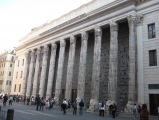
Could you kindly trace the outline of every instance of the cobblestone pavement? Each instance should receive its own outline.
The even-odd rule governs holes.
[[[98,113],[90,112],[84,112],[82,116],[79,115],[77,110],[77,115],[73,115],[72,112],[72,110],[68,110],[65,116],[59,107],[55,107],[50,111],[49,111],[46,109],[43,110],[45,111],[35,111],[36,107],[34,104],[33,106],[23,105],[23,103],[15,103],[14,101],[12,106],[10,106],[9,107],[8,102],[6,107],[3,107],[2,104],[2,100],[0,100],[0,105],[1,107],[2,105],[2,110],[7,111],[9,109],[14,109],[14,120],[111,120],[114,118],[109,117],[106,113],[104,117],[102,117],[98,116]],[[133,120],[133,116],[131,115],[118,114],[120,115],[115,118],[115,119],[120,120]],[[157,117],[151,116],[150,115],[150,120],[157,120]],[[0,120],[5,120],[1,118],[0,116]],[[138,118],[137,120],[139,120]]]

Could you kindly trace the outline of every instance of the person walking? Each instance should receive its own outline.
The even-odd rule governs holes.
[[[42,97],[40,103],[40,107],[39,111],[43,111],[43,108],[45,105],[44,97]]]
[[[64,99],[62,104],[63,114],[66,114],[66,109],[68,105],[68,101],[67,103],[66,99]]]
[[[112,116],[112,109],[113,105],[111,103],[109,106],[109,114],[111,118]]]
[[[12,94],[9,98],[9,105],[11,105],[12,107],[13,98]]]
[[[38,96],[36,98],[36,109],[37,111],[40,104],[40,97],[38,93]]]
[[[29,105],[30,101],[30,97],[27,97],[27,105]]]
[[[73,104],[73,116],[75,114],[76,116],[77,108],[77,102],[76,100]]]
[[[79,115],[82,115],[83,113],[83,111],[84,103],[82,99],[81,102],[79,104],[80,110],[79,111]]]
[[[35,105],[34,104],[35,101],[33,95],[31,98],[31,105]]]
[[[134,119],[138,118],[137,117],[137,108],[135,102],[133,108],[132,106],[132,111]]]
[[[141,120],[149,120],[149,111],[147,109],[147,105],[145,104],[142,105],[141,114]]]
[[[24,101],[24,106],[26,101],[26,96],[24,96],[23,103]]]
[[[105,106],[103,102],[102,102],[100,115],[101,116],[105,117],[104,116]]]
[[[7,94],[6,93],[5,96],[3,98],[3,105],[5,108],[8,98]]]
[[[102,102],[100,101],[98,105],[99,113],[99,117],[101,114],[101,110]]]
[[[115,118],[117,107],[115,103],[114,103],[112,107],[112,114],[113,118]]]
[[[158,109],[158,120],[159,120],[159,105],[157,109]]]
[[[139,105],[138,104],[137,110],[140,120],[141,118],[141,113],[140,115],[141,110],[141,106]]]

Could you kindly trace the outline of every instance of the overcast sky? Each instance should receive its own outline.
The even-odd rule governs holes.
[[[50,21],[59,17],[66,13],[67,13],[72,10],[75,9],[88,2],[92,0],[0,0],[0,53],[1,53],[5,50],[13,49],[13,48],[18,46],[18,40],[19,40],[30,32],[32,28],[39,26],[43,24],[48,21]]]

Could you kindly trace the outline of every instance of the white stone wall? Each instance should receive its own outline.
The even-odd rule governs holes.
[[[144,75],[143,73],[144,77],[144,93],[145,91],[144,95],[145,103],[149,105],[149,94],[159,94],[159,89],[153,90],[148,89],[148,84],[159,84],[159,13],[156,9],[156,11],[145,14],[143,20],[143,59]],[[149,50],[155,50],[156,48],[157,58],[157,66],[149,66]],[[148,24],[152,24],[150,23],[155,23],[155,26],[156,38],[150,39],[148,39]]]

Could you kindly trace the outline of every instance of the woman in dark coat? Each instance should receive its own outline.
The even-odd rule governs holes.
[[[149,111],[147,109],[147,105],[145,104],[143,104],[142,107],[140,114],[141,114],[141,120],[149,120]]]

